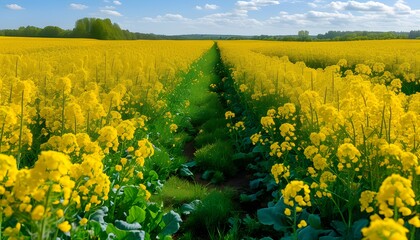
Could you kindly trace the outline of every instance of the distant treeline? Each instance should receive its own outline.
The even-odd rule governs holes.
[[[84,18],[76,21],[75,26],[72,30],[65,30],[55,26],[47,26],[43,28],[34,27],[34,26],[21,27],[17,29],[10,29],[0,30],[0,36],[10,36],[33,37],[63,38],[91,38],[105,40],[122,40],[145,39],[160,39],[164,37],[154,34],[134,33],[120,28],[118,24],[112,23],[110,19],[88,18]]]
[[[420,37],[420,31],[400,32],[382,32],[360,31],[330,31],[324,34],[318,34],[316,38],[320,40],[338,40],[342,41],[351,40],[372,40],[393,39],[415,39]]]
[[[324,34],[319,34],[316,36],[310,36],[308,31],[304,30],[300,30],[297,35],[281,36],[262,35],[258,36],[221,35],[215,35],[201,34],[168,36],[166,35],[158,35],[146,33],[135,33],[121,29],[118,24],[112,23],[110,19],[88,18],[84,18],[76,21],[75,26],[72,30],[65,30],[55,26],[47,26],[43,28],[34,27],[34,26],[21,27],[17,29],[10,29],[0,30],[0,36],[42,37],[57,38],[91,38],[105,40],[125,40],[148,39],[228,39],[250,39],[284,41],[327,41],[331,40],[336,41],[367,40],[394,39],[416,39],[420,38],[420,30],[407,32],[382,32],[360,31],[330,31]]]

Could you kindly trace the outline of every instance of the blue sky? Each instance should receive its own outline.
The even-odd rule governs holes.
[[[136,32],[163,34],[195,34],[206,33],[210,34],[273,35],[296,34],[300,30],[307,30],[312,34],[324,33],[329,30],[406,31],[420,29],[420,0],[373,0],[369,1],[359,0],[311,0],[307,1],[297,0],[90,0],[0,0],[0,29],[11,28],[30,25],[40,27],[51,25],[58,26],[65,29],[72,29],[76,20],[85,17],[109,18],[120,25],[124,29]]]

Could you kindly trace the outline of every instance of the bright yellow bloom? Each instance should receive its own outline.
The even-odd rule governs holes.
[[[290,175],[289,168],[285,166],[282,164],[276,164],[272,166],[271,171],[272,174],[274,178],[276,183],[278,184],[279,182],[279,177],[281,177],[288,178]]]
[[[307,226],[307,222],[305,220],[301,220],[297,226],[299,227],[297,228],[302,228]]]
[[[138,150],[135,151],[135,155],[138,157],[146,158],[153,155],[154,153],[154,149],[152,143],[150,143],[147,139],[143,139],[138,141]]]
[[[420,220],[418,215],[415,216],[408,221],[408,223],[416,227],[416,228],[420,228]]]
[[[408,212],[406,208],[416,205],[415,198],[415,194],[411,187],[411,181],[397,174],[392,174],[383,181],[379,189],[376,199],[380,209],[379,213],[384,216],[390,218],[394,215],[394,205],[403,215],[412,212]]]
[[[58,228],[63,232],[65,233],[70,231],[71,230],[71,226],[68,221],[65,221],[63,222],[59,224],[58,223]]]
[[[225,119],[230,119],[235,117],[235,113],[231,112],[232,111],[227,111],[225,114]]]
[[[58,209],[56,212],[57,217],[60,218],[64,216],[64,212],[63,209]]]
[[[45,211],[45,209],[43,205],[37,205],[33,210],[31,214],[31,217],[32,219],[38,221],[36,220],[40,220],[44,217]]]
[[[83,226],[87,224],[88,220],[87,218],[82,218],[79,222],[80,225]]]
[[[283,123],[280,127],[280,134],[284,137],[289,136],[293,136],[294,134],[295,129],[293,125],[289,123]]]
[[[274,142],[270,147],[270,151],[269,155],[272,156],[277,156],[279,159],[282,155],[281,149],[278,142]]]
[[[177,132],[178,126],[176,124],[172,123],[172,125],[171,123],[169,127],[170,129],[171,134],[173,132]]]
[[[365,240],[392,239],[399,240],[403,240],[407,239],[406,233],[407,234],[408,233],[408,229],[407,229],[403,226],[397,222],[393,221],[395,220],[388,218],[384,218],[386,219],[381,220],[383,219],[376,220],[371,222],[369,227],[366,227],[362,229],[362,233],[364,237],[363,239]]]
[[[265,128],[269,128],[274,125],[275,125],[273,118],[269,116],[264,116],[266,117],[262,117],[261,120],[261,125]]]
[[[289,183],[286,186],[283,190],[281,190],[284,199],[284,203],[289,206],[293,207],[294,206],[301,206],[299,207],[311,206],[310,197],[310,190],[309,186],[302,181],[301,181],[294,180]],[[300,196],[297,198],[295,197]]]
[[[258,143],[261,137],[261,134],[257,133],[256,133],[254,134],[250,137],[250,138],[253,145],[256,145],[257,141]]]
[[[122,166],[120,165],[116,165],[115,168],[116,171],[118,172],[122,170]]]
[[[362,212],[365,211],[368,213],[374,212],[372,211],[374,210],[373,208],[370,204],[372,203],[376,195],[376,192],[371,191],[367,190],[361,193],[361,197],[360,197],[359,201],[361,205],[361,210]]]

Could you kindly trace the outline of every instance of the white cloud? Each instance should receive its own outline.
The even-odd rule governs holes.
[[[23,10],[24,8],[17,4],[8,4],[5,6],[9,9],[14,10]]]
[[[161,22],[169,22],[184,21],[188,21],[191,19],[186,18],[179,14],[176,14],[168,13],[164,15],[158,15],[158,16],[153,18],[149,17],[147,17],[143,18],[144,21],[149,22],[156,22],[154,23]]]
[[[71,9],[78,10],[83,10],[88,8],[88,6],[82,4],[72,3],[70,5]]]
[[[276,5],[280,4],[280,2],[275,0],[251,0],[247,1],[238,1],[236,2],[236,6],[241,9],[248,10],[258,10],[262,7],[264,7],[272,5]]]
[[[345,11],[343,10],[350,11],[359,11],[378,12],[392,12],[393,8],[383,3],[374,1],[363,2],[353,1],[342,2],[340,1],[335,1],[330,3],[330,6],[334,9],[340,11]]]
[[[206,4],[203,6],[196,5],[198,6],[194,7],[198,10],[204,10],[202,9],[209,10],[216,10],[220,7],[218,5],[212,4]]]
[[[210,10],[215,10],[219,8],[219,6],[214,4],[206,4],[204,7],[205,9]]]
[[[123,16],[122,14],[117,11],[108,9],[101,9],[100,12],[107,15],[119,17]]]
[[[394,0],[391,4],[378,0],[312,0],[308,1],[282,0],[277,1],[271,0],[239,0],[233,8],[225,12],[214,12],[201,17],[193,18],[188,18],[180,14],[169,13],[147,18],[142,18],[141,22],[147,22],[151,24],[143,24],[144,28],[148,28],[150,32],[155,32],[154,29],[165,29],[164,33],[201,33],[234,34],[252,35],[267,34],[296,34],[299,29],[307,29],[312,34],[324,33],[331,30],[338,31],[354,31],[358,30],[375,31],[407,31],[418,28],[420,24],[420,9],[416,9],[404,0]],[[285,2],[303,7],[288,12],[284,11],[275,16],[262,15],[254,17],[249,12],[259,10],[263,12],[262,8],[277,5]],[[211,10],[203,3],[194,7],[198,10]]]
[[[117,8],[114,6],[107,6],[103,7],[106,9],[113,10]]]
[[[116,0],[112,2],[116,5],[122,5],[122,2],[117,0]]]

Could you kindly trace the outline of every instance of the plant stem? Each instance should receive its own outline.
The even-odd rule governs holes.
[[[297,235],[296,225],[297,223],[297,218],[296,203],[294,206],[293,213],[294,211],[293,216],[293,238],[296,240],[298,240]]]
[[[24,101],[23,103],[24,97],[24,90],[22,90],[21,103],[21,110],[20,127],[19,135],[18,148],[17,166],[18,170],[19,168],[21,157],[22,139],[23,127],[23,123],[24,105]]]
[[[332,196],[331,199],[335,206],[338,210],[343,222],[347,225],[346,222],[345,218],[343,214],[340,209],[340,208]]]
[[[3,152],[1,151],[2,147],[2,141],[4,133],[5,123],[6,122],[3,122],[0,135],[0,152]]]
[[[3,216],[3,212],[0,212],[0,239],[2,239],[2,224]]]
[[[61,115],[62,121],[61,132],[61,136],[63,135],[65,122],[65,96],[64,88],[63,86],[63,90],[62,92],[63,96],[62,103],[62,117]]]

